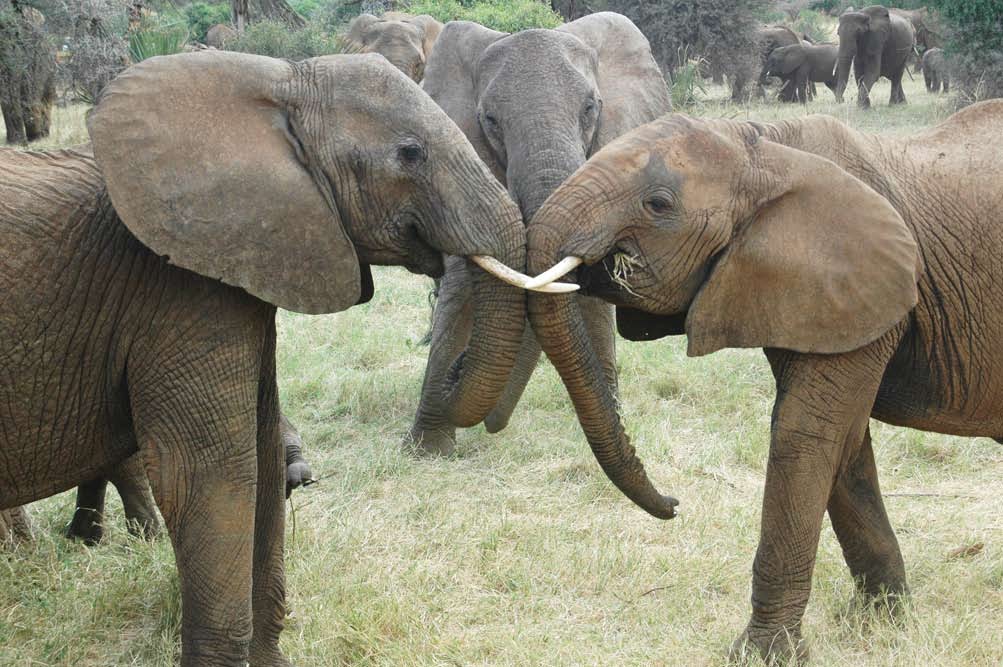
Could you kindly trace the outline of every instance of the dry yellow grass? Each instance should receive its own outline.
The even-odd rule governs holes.
[[[657,522],[624,500],[602,475],[589,452],[558,378],[547,363],[540,367],[507,430],[492,437],[479,427],[460,433],[457,455],[449,460],[413,460],[397,449],[417,401],[427,349],[415,346],[428,325],[427,281],[396,269],[380,269],[374,301],[335,316],[315,317],[281,313],[279,363],[283,405],[302,431],[319,484],[293,495],[287,557],[289,599],[294,610],[281,644],[296,665],[661,665],[666,667],[722,664],[727,646],[747,621],[751,563],[756,545],[773,388],[766,362],[758,351],[729,351],[687,360],[681,339],[619,346],[625,422],[657,485],[682,499],[682,516],[670,522]],[[805,627],[816,665],[888,666],[892,665],[993,666],[1003,665],[1003,447],[991,440],[955,438],[874,424],[875,449],[888,508],[902,546],[913,595],[911,605],[896,625],[858,608],[837,541],[825,527]],[[167,540],[146,544],[126,535],[118,502],[111,502],[108,542],[92,550],[60,537],[74,498],[67,492],[31,507],[40,532],[37,543],[0,557],[0,665],[171,665],[177,660],[179,610],[173,557]],[[888,82],[878,85],[872,112],[833,103],[826,89],[809,109],[827,111],[860,128],[900,134],[932,124],[948,113],[947,101],[927,95],[919,81],[907,82],[908,107],[887,108]],[[758,105],[739,107],[708,102],[700,113],[769,119],[802,115],[800,106]],[[58,111],[55,141],[79,141],[81,111]],[[979,543],[985,546],[976,556],[952,556],[952,551]]]

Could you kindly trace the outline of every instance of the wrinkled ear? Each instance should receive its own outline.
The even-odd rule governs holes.
[[[598,138],[593,150],[598,150],[614,139],[643,124],[650,122],[671,111],[671,101],[662,72],[653,58],[648,41],[640,31],[627,17],[611,12],[598,12],[564,25],[556,29],[573,34],[597,52],[599,64],[597,80],[603,105]]]
[[[330,192],[322,192],[298,157],[302,152],[287,115],[294,89],[293,68],[287,61],[216,50],[148,59],[128,69],[108,86],[87,120],[95,155],[118,215],[135,236],[157,254],[168,256],[170,263],[241,288],[266,301],[286,309],[309,313],[336,312],[355,304],[360,295],[360,270],[355,250],[342,225]]]
[[[507,35],[468,21],[454,21],[446,24],[441,32],[430,57],[427,61],[422,87],[464,133],[482,160],[501,183],[505,183],[505,172],[497,162],[483,133],[477,118],[476,66],[481,55],[488,46]]]
[[[423,52],[427,61],[431,54],[434,46],[443,28],[443,24],[429,15],[418,15],[410,18],[409,21],[421,29],[423,36]]]
[[[721,256],[690,306],[686,325],[689,355],[699,356],[727,347],[774,347],[809,353],[841,353],[862,347],[892,328],[916,305],[921,262],[914,237],[898,213],[885,198],[835,164],[820,157],[761,139],[751,150],[750,173],[743,180],[748,183],[779,183],[774,192],[764,192]]]
[[[618,333],[625,339],[633,341],[644,341],[655,340],[666,336],[679,335],[685,334],[685,327],[686,313],[666,316],[649,313],[629,307],[616,306],[616,321]]]
[[[344,53],[361,53],[364,47],[363,38],[366,30],[371,26],[382,19],[372,14],[365,13],[357,16],[350,22],[347,29],[341,39],[341,46]]]

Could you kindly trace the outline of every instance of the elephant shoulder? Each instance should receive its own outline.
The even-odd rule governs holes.
[[[0,149],[0,199],[3,203],[0,212],[6,221],[12,219],[47,224],[54,220],[72,220],[86,203],[95,201],[105,186],[88,144],[78,148],[44,152],[24,151],[9,149]]]

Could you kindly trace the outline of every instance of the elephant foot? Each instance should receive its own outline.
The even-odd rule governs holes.
[[[873,613],[877,618],[895,623],[903,619],[909,596],[909,591],[904,581],[897,581],[873,585],[863,581],[858,581],[857,596],[855,600],[861,610]]]
[[[103,536],[103,528],[100,522],[102,517],[92,510],[81,508],[77,508],[71,521],[66,530],[66,537],[72,540],[82,540],[86,546],[96,546],[101,540]]]
[[[730,647],[728,659],[729,664],[743,665],[758,656],[768,665],[805,665],[809,658],[809,649],[799,630],[777,629],[770,630],[756,629],[749,626]]]
[[[455,428],[450,427],[422,428],[416,426],[403,438],[402,447],[408,453],[420,457],[448,456],[454,453],[456,443],[455,436]]]
[[[266,649],[258,649],[252,644],[250,652],[249,667],[292,667],[292,662],[282,654],[277,647]]]

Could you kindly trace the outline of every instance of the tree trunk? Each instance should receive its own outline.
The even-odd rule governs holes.
[[[293,29],[298,29],[304,27],[306,23],[305,19],[301,16],[284,0],[256,0],[257,9],[260,15],[265,18],[280,21],[286,24]]]
[[[239,34],[243,33],[245,27],[249,21],[249,9],[248,0],[232,0],[231,7],[231,19]]]

